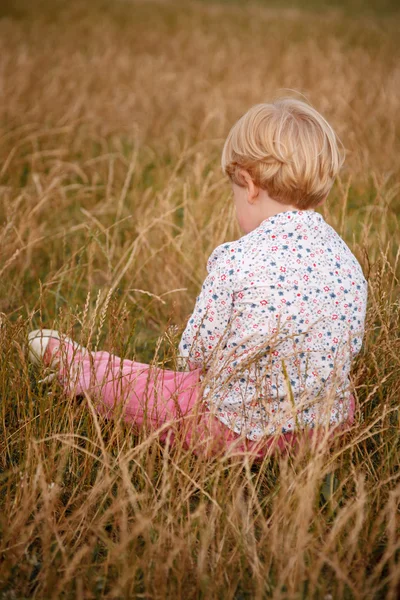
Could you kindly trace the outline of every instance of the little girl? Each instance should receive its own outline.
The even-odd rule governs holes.
[[[255,105],[232,128],[225,143],[222,156],[222,169],[230,177],[239,225],[245,235],[238,240],[216,247],[208,262],[208,272],[178,349],[189,370],[176,372],[122,359],[104,352],[90,352],[53,330],[36,330],[29,335],[30,360],[53,368],[68,393],[90,397],[98,411],[108,417],[118,413],[138,428],[156,431],[162,440],[173,442],[179,437],[184,445],[198,454],[246,450],[259,457],[296,439],[296,432],[344,427],[354,419],[354,400],[350,390],[349,375],[352,359],[361,348],[366,307],[367,287],[360,265],[344,242],[314,209],[325,200],[343,161],[334,131],[316,110],[299,100],[282,99],[274,103]]]

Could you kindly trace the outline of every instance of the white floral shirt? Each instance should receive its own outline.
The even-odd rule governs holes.
[[[204,398],[209,409],[234,432],[245,434],[251,441],[276,432],[290,432],[305,426],[313,427],[317,424],[333,425],[348,419],[350,391],[349,374],[352,358],[361,349],[367,298],[367,286],[359,263],[339,235],[314,210],[282,212],[262,222],[258,228],[236,241],[223,244],[215,249],[208,261],[208,272],[179,346],[181,356],[187,359],[190,367],[203,369]]]

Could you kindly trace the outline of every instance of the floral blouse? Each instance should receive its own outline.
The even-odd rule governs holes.
[[[359,263],[339,235],[313,210],[282,212],[262,222],[258,228],[236,241],[223,244],[215,249],[208,261],[208,273],[179,345],[180,355],[187,359],[190,368],[202,368],[205,400],[209,409],[234,432],[245,434],[251,441],[276,432],[290,432],[302,427],[320,424],[332,426],[348,419],[350,398],[349,373],[352,359],[361,348],[367,299],[367,285]]]

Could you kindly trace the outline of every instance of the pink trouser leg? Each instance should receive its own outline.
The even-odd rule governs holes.
[[[67,343],[62,346],[61,355],[60,380],[68,392],[77,396],[88,394],[92,400],[97,411],[108,418],[118,415],[122,410],[124,420],[138,427],[144,427],[150,430],[155,430],[170,422],[174,432],[184,417],[191,412],[199,396],[200,384],[198,370],[189,372],[175,372],[120,358],[105,352],[79,352]],[[165,440],[169,432],[166,427],[160,437]]]
[[[88,394],[98,412],[108,418],[116,417],[122,410],[124,420],[139,428],[143,427],[151,432],[161,428],[160,440],[164,441],[169,437],[170,442],[174,443],[178,434],[185,448],[191,449],[196,455],[210,456],[226,452],[232,447],[236,448],[239,437],[209,412],[201,398],[200,369],[187,372],[175,372],[120,358],[105,352],[77,352],[72,345],[64,342],[61,348],[61,356],[59,378],[67,392],[76,396]]]

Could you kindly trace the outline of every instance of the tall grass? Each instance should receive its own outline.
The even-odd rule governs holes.
[[[260,3],[64,2],[30,4],[22,0],[3,6],[0,21],[0,209],[1,213],[0,376],[1,419],[0,456],[0,599],[28,598],[312,598],[397,599],[400,593],[399,470],[400,319],[399,314],[399,194],[400,150],[398,14],[383,16],[329,9],[315,11]],[[250,105],[286,93],[288,89],[303,93],[332,123],[347,149],[346,165],[322,212],[358,256],[370,283],[366,341],[352,373],[358,405],[355,426],[336,440],[255,464],[243,455],[204,460],[179,447],[161,447],[156,437],[134,432],[120,420],[106,422],[96,415],[89,397],[79,402],[64,395],[56,382],[46,387],[25,360],[26,331],[42,326],[60,328],[88,345],[174,368],[177,341],[205,273],[205,261],[215,245],[238,236],[229,189],[219,169],[219,155],[229,127]],[[320,493],[326,474],[334,472],[339,486],[327,504]]]

